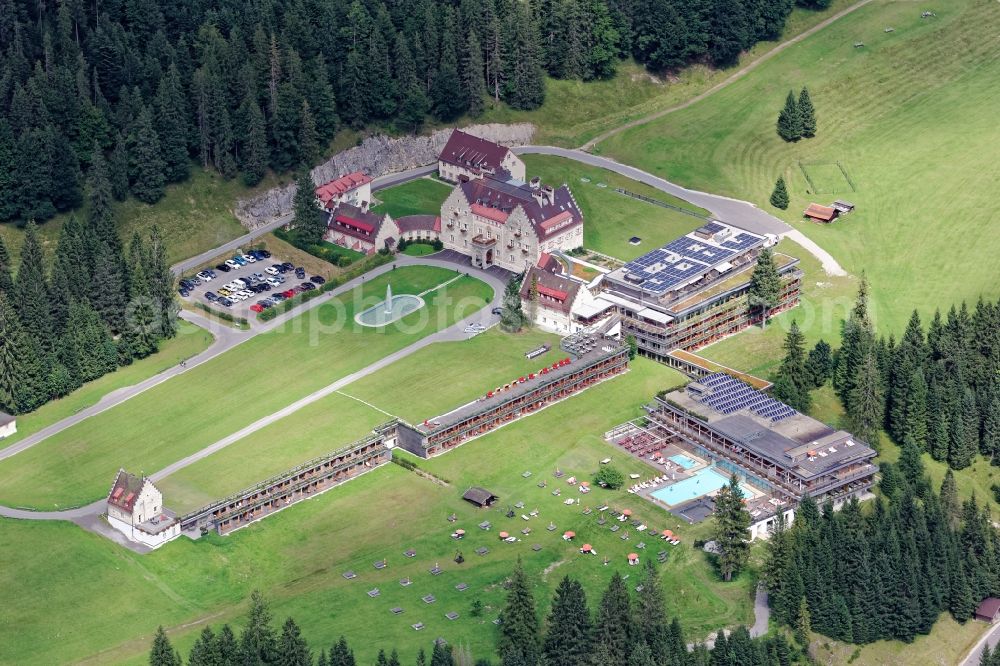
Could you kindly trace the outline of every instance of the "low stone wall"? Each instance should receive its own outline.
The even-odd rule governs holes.
[[[311,173],[314,183],[321,184],[351,172],[362,171],[373,178],[434,163],[451,133],[452,129],[442,129],[425,136],[408,136],[396,138],[379,135],[366,138],[360,145],[340,152],[325,163],[313,169]],[[279,217],[292,211],[296,185],[292,183],[283,187],[274,188],[254,197],[237,200],[234,213],[244,227],[251,231]],[[508,146],[518,146],[530,143],[535,131],[534,125],[528,123],[508,124],[482,124],[462,128],[466,132]]]

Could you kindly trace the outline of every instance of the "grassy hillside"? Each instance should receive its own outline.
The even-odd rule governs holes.
[[[428,306],[381,330],[354,325],[353,314],[382,300],[390,275],[395,293],[420,293],[457,276],[453,270],[427,267],[405,267],[381,276],[288,322],[113,408],[75,425],[0,464],[0,504],[48,509],[86,504],[106,494],[109,477],[120,467],[151,472],[192,453],[393,352],[483,307],[493,296],[491,287],[473,278],[464,277],[424,297]]]
[[[276,619],[294,616],[315,650],[346,634],[361,663],[371,663],[379,647],[397,646],[405,663],[412,663],[418,647],[426,647],[438,636],[469,646],[477,656],[491,656],[495,644],[492,622],[503,599],[502,583],[519,555],[523,557],[543,613],[547,611],[552,590],[564,574],[576,577],[585,585],[592,607],[614,570],[635,575],[623,559],[628,552],[649,553],[667,547],[671,557],[660,569],[670,614],[678,613],[692,638],[751,617],[750,577],[721,586],[705,554],[689,545],[705,528],[681,525],[662,510],[624,493],[597,489],[578,506],[564,506],[562,500],[578,493],[551,476],[555,468],[586,478],[608,454],[627,472],[650,473],[643,464],[618,454],[600,439],[602,431],[639,414],[639,406],[660,388],[678,381],[676,372],[640,358],[630,372],[420,465],[451,483],[441,486],[392,464],[226,537],[211,536],[195,542],[182,538],[149,555],[139,556],[69,524],[0,520],[0,583],[6,593],[0,616],[2,663],[146,663],[151,635],[162,622],[184,655],[205,623],[241,622],[249,592],[258,587],[271,599]],[[683,536],[684,544],[674,548],[653,540],[647,550],[637,549],[638,532],[627,542],[596,524],[597,513],[582,516],[582,505],[606,502],[631,509],[654,529],[672,528]],[[504,498],[501,506],[482,512],[460,499],[466,486],[483,484]],[[530,522],[504,517],[507,499],[539,508],[540,517]],[[525,525],[534,531],[515,544],[500,544],[496,530],[505,528],[518,536]],[[586,558],[576,552],[582,539],[592,544],[600,555]],[[456,360],[443,344],[434,355],[443,367]],[[482,618],[472,618],[469,607],[476,597],[487,606]],[[463,542],[454,542],[447,534],[458,525],[470,532]],[[578,532],[578,542],[568,543],[560,538],[566,528]],[[488,533],[474,527],[486,518],[497,527]],[[435,578],[426,571],[438,562],[445,573]],[[376,572],[371,562],[385,558],[389,568]],[[468,558],[461,566],[452,561],[458,548]],[[340,575],[351,568],[359,579],[348,582]],[[438,601],[428,606],[419,599],[430,592]],[[383,591],[376,600],[365,593],[375,586]],[[418,620],[428,627],[420,633],[409,627]],[[461,615],[454,623],[443,618],[451,610]],[[403,588],[397,580],[410,576],[414,585]],[[459,517],[456,526],[444,520],[453,511]],[[473,552],[482,545],[491,551],[482,558]],[[406,611],[398,617],[388,611],[396,604]],[[412,560],[401,555],[408,547],[418,552]],[[454,590],[461,581],[470,585],[466,593]],[[563,497],[551,496],[553,487],[563,487]],[[554,532],[544,529],[550,520],[559,526]],[[537,488],[539,479],[548,479],[549,488]]]
[[[989,0],[956,0],[936,8],[937,18],[921,19],[921,7],[910,3],[877,0],[766,62],[751,75],[687,109],[619,135],[598,146],[599,151],[689,186],[751,199],[788,220],[828,250],[854,275],[866,271],[874,286],[873,315],[882,331],[901,331],[912,307],[927,312],[963,299],[1000,296],[1000,287],[987,268],[1000,248],[1000,238],[991,229],[1000,129],[995,117],[1000,94],[1000,5]],[[774,131],[775,120],[789,88],[809,87],[818,115],[818,137],[791,144],[782,142]],[[858,210],[827,228],[801,221],[798,215],[809,201],[827,203],[835,197],[856,202]],[[772,210],[766,203],[778,175],[787,177],[792,201],[788,212]],[[814,185],[832,193],[812,193],[799,163],[815,174]],[[854,189],[840,176],[837,161],[847,170]]]

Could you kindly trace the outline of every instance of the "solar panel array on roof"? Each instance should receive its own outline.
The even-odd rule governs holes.
[[[762,237],[745,232],[736,232],[719,245],[691,235],[683,236],[626,264],[623,270],[626,280],[649,292],[658,294],[663,293],[705,274],[715,266],[762,242]],[[698,230],[713,228],[716,232],[727,228],[719,223],[711,222]]]
[[[697,233],[708,235],[713,235],[725,229],[727,227],[715,221],[711,221],[696,230]]]
[[[720,372],[709,375],[698,380],[698,384],[707,387],[710,391],[698,391],[689,387],[688,392],[693,398],[718,412],[728,415],[741,410],[748,410],[775,423],[798,413],[794,409],[741,381],[725,373]]]

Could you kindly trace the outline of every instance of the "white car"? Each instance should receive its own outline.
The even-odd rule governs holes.
[[[485,331],[486,327],[480,324],[469,324],[465,329],[465,333],[472,333],[477,334]]]
[[[240,268],[240,264],[239,264],[233,260],[225,260],[225,264],[232,269],[236,269]]]
[[[281,283],[279,280],[273,277],[271,277],[266,279],[266,282],[272,286],[272,287],[276,287],[280,285]]]
[[[250,298],[254,296],[253,292],[247,290],[243,290],[238,293],[243,296],[245,298]]]
[[[241,255],[244,260],[249,263],[256,263],[256,258],[255,258],[250,255],[244,254],[245,255]]]
[[[197,273],[197,277],[206,282],[212,281],[212,276],[208,273],[206,271],[202,271],[202,272]]]
[[[241,279],[235,279],[232,284],[238,289],[244,289],[247,285],[248,284],[245,280]]]
[[[267,275],[275,276],[279,274],[279,272],[276,268],[272,267],[269,267],[265,269],[265,273],[269,274]]]

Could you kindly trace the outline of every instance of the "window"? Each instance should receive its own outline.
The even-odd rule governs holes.
[[[514,255],[512,254],[510,255],[509,256],[509,261],[513,263],[514,261]]]

